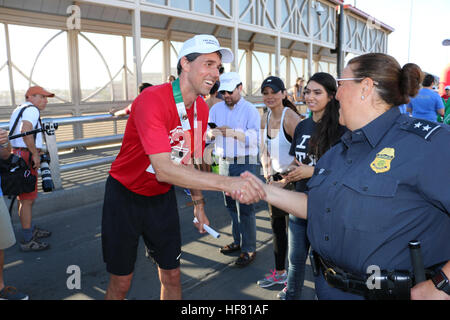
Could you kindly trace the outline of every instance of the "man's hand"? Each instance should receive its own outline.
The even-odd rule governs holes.
[[[2,145],[8,143],[8,132],[5,130],[0,128],[0,145]]]
[[[248,172],[242,173],[240,178],[232,178],[234,179],[230,186],[231,191],[227,191],[227,194],[231,196],[234,199],[244,204],[250,204],[258,202],[261,200],[265,200],[267,195],[264,189],[264,183],[260,179]]]
[[[206,232],[203,227],[204,224],[209,226],[210,223],[205,213],[204,208],[204,204],[199,204],[194,206],[194,216],[197,218],[198,222],[193,224],[196,226],[195,227],[199,230],[200,233],[206,233]]]
[[[9,143],[8,134],[8,132],[3,129],[0,129],[0,158],[6,160],[10,155],[11,151],[11,147]]]
[[[36,170],[40,168],[40,156],[39,152],[37,152],[32,154],[32,160],[33,168]]]
[[[431,280],[427,280],[418,284],[411,289],[411,300],[450,300],[450,295],[448,295],[443,291],[439,290],[436,288]]]

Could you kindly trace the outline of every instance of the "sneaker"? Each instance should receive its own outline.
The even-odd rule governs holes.
[[[42,229],[37,226],[35,226],[33,233],[33,238],[38,239],[42,238],[46,238],[50,236],[51,236],[52,233],[50,231],[43,229]]]
[[[285,283],[285,287],[277,294],[277,298],[281,300],[286,300],[287,288],[287,283]]]
[[[7,286],[0,290],[0,300],[28,300],[29,298],[27,295],[20,292],[15,288],[10,286]]]
[[[256,253],[257,252],[250,254],[246,252],[242,252],[239,257],[236,261],[235,263],[237,266],[244,267],[248,265],[255,259]]]
[[[276,271],[277,270],[270,270],[271,273],[265,276],[265,278],[257,281],[257,283],[260,287],[264,288],[269,287],[276,284],[284,284],[287,280],[287,274],[285,271],[283,274],[279,275]]]
[[[50,245],[47,243],[38,241],[37,239],[33,238],[28,242],[21,242],[20,245],[21,250],[25,252],[32,251],[40,251],[48,249]]]

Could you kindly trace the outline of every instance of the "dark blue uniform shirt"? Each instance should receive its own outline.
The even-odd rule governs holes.
[[[308,236],[312,247],[324,258],[329,260],[346,271],[367,276],[367,266],[376,265],[383,270],[412,270],[408,246],[409,240],[420,240],[425,268],[450,259],[450,131],[448,126],[401,115],[398,108],[392,108],[361,129],[346,132],[342,137],[340,142],[327,152],[318,162],[313,176],[308,183],[309,190],[308,205]]]

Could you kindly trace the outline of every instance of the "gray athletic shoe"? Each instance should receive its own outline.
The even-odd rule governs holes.
[[[260,287],[264,288],[269,287],[276,284],[280,284],[283,285],[287,280],[287,273],[285,272],[279,276],[276,270],[271,270],[271,273],[266,275],[264,279],[258,280],[257,283]]]
[[[21,242],[20,245],[21,250],[25,252],[34,251],[42,251],[47,249],[51,246],[47,243],[38,241],[36,238],[32,238],[29,242]]]
[[[50,236],[51,236],[52,233],[49,231],[41,228],[37,226],[36,225],[33,231],[33,235],[32,235],[34,239],[46,238]]]

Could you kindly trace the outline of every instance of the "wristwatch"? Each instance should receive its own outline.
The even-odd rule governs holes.
[[[450,295],[450,285],[449,280],[445,274],[442,270],[439,270],[431,279],[437,289],[443,291],[447,294]]]

